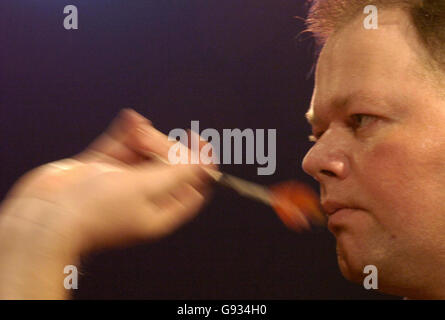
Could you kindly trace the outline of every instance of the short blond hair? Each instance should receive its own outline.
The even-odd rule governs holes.
[[[307,20],[307,31],[313,33],[316,39],[318,44],[322,46],[330,35],[352,20],[357,15],[368,5],[375,5],[379,8],[402,8],[408,12],[421,40],[429,53],[437,64],[445,71],[445,0],[308,0],[311,6]]]

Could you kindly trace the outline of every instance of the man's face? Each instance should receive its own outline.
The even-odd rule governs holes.
[[[394,294],[422,294],[428,289],[441,290],[445,284],[440,283],[445,259],[445,103],[438,95],[432,81],[422,76],[427,73],[420,59],[426,52],[409,21],[408,15],[398,10],[379,11],[379,30],[364,30],[363,23],[364,15],[354,20],[330,38],[323,49],[318,62],[314,92],[308,116],[313,123],[313,132],[319,138],[303,160],[303,169],[320,182],[322,204],[332,208],[347,207],[354,209],[339,211],[329,216],[329,229],[336,237],[339,266],[344,276],[353,281],[362,281],[364,265],[374,265],[378,268],[379,289]]]

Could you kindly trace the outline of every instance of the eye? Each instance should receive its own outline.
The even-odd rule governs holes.
[[[373,115],[365,114],[354,114],[349,117],[348,121],[348,125],[354,130],[358,130],[366,127],[370,125],[377,120],[378,120],[378,117]],[[315,143],[321,138],[324,133],[325,132],[314,132],[314,134],[308,137],[309,141]]]
[[[351,121],[351,125],[353,128],[354,129],[359,129],[365,127],[369,125],[374,121],[376,120],[376,117],[371,115],[363,114],[354,114],[350,116]]]

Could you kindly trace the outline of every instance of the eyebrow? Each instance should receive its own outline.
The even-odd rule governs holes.
[[[359,91],[351,94],[343,98],[338,98],[330,100],[333,101],[327,105],[336,107],[335,108],[337,112],[342,109],[346,109],[349,105],[358,100],[362,102],[373,104],[381,104],[381,99],[376,99],[375,96],[365,92]],[[319,118],[315,116],[313,107],[311,107],[309,111],[305,115],[305,117],[311,126],[315,126],[321,122]]]

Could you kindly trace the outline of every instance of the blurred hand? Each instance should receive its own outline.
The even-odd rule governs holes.
[[[134,242],[158,238],[170,233],[192,218],[203,204],[207,196],[209,178],[201,165],[166,165],[150,158],[150,152],[166,158],[172,142],[168,141],[166,136],[155,129],[149,121],[134,111],[126,109],[122,111],[107,130],[84,151],[75,157],[50,163],[33,170],[20,179],[14,186],[2,204],[0,226],[21,225],[43,229],[46,234],[54,234],[65,250],[73,250],[78,254],[105,247],[125,245]]]

